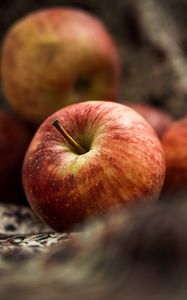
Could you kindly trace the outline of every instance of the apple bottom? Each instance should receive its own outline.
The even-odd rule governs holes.
[[[70,229],[76,224],[81,223],[88,218],[104,214],[109,211],[114,211],[119,210],[122,206],[131,207],[140,203],[143,205],[152,203],[158,198],[160,191],[160,186],[158,183],[163,178],[150,174],[153,178],[149,178],[150,182],[144,180],[148,179],[143,177],[142,173],[149,171],[146,166],[141,170],[137,170],[138,161],[133,165],[129,171],[130,175],[124,171],[129,167],[129,159],[125,160],[119,146],[119,151],[114,156],[110,156],[113,152],[101,150],[90,151],[83,155],[79,155],[72,153],[63,154],[63,158],[67,163],[60,163],[61,153],[51,154],[45,151],[45,156],[36,157],[35,163],[31,167],[37,171],[37,173],[32,172],[25,176],[30,178],[30,183],[25,182],[24,185],[27,192],[27,196],[34,211],[50,226],[57,231],[66,230]],[[58,160],[59,164],[55,165]],[[50,156],[50,161],[47,160]],[[52,161],[52,156],[55,161]]]

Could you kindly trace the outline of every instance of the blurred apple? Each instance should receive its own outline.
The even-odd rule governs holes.
[[[16,22],[9,31],[5,39],[2,51],[2,75],[4,91],[10,104],[18,114],[28,121],[37,124],[41,123],[44,119],[57,110],[65,106],[83,99],[91,100],[100,99],[109,99],[112,101],[117,98],[119,86],[120,66],[119,55],[115,44],[111,36],[99,19],[92,15],[77,9],[65,8],[53,8],[33,13]]]
[[[163,136],[161,141],[165,152],[166,160],[166,177],[164,187],[164,192],[172,194],[175,197],[180,194],[187,193],[187,117],[172,123],[172,124],[168,129]]]
[[[11,115],[5,112],[0,111],[0,202],[17,202],[21,203],[23,201],[24,195],[22,186],[21,173],[23,159],[27,148],[29,143],[31,139],[31,133],[25,124],[21,122]]]
[[[171,116],[167,113],[152,106],[147,104],[139,103],[133,103],[135,104],[130,104],[128,105],[132,108],[145,118],[150,124],[156,132],[160,139],[162,135],[163,135],[167,128],[171,125],[172,121],[172,120]]]
[[[138,114],[128,107],[117,103],[102,101],[89,101],[71,105],[58,111],[44,121],[36,133],[29,147],[24,160],[23,169],[23,185],[28,200],[36,214],[50,226],[58,231],[67,230],[76,224],[83,221],[88,217],[103,213],[110,209],[114,210],[122,205],[131,206],[137,203],[150,203],[155,201],[159,196],[165,176],[165,159],[162,146],[156,134],[149,124]]]

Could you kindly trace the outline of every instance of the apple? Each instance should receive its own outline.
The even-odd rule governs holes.
[[[17,202],[21,203],[25,197],[22,186],[22,165],[24,156],[28,146],[31,139],[31,132],[29,128],[23,123],[13,116],[6,112],[0,110],[0,202]]]
[[[160,138],[171,124],[173,121],[171,116],[167,113],[150,105],[142,103],[134,103],[128,105],[141,115],[147,120],[156,132],[159,137]]]
[[[109,99],[112,101],[116,99],[118,94],[120,77],[120,63],[119,54],[114,41],[110,34],[100,20],[92,15],[77,9],[71,8],[52,8],[35,12],[17,21],[10,29],[5,38],[2,49],[2,81],[4,92],[11,107],[24,119],[37,125],[54,112],[59,109],[70,104],[78,102],[82,99],[92,100],[95,99]]]
[[[108,101],[87,101],[68,106],[58,111],[45,120],[38,129],[30,144],[24,160],[22,176],[25,193],[28,201],[36,214],[51,227],[58,231],[69,230],[76,224],[96,215],[101,215],[110,209],[114,210],[122,206],[133,206],[137,203],[152,203],[158,199],[163,183],[165,175],[165,159],[162,146],[156,134],[150,125],[138,114],[128,107],[121,104]]]
[[[172,123],[172,124],[168,129],[163,136],[161,140],[165,152],[166,160],[166,176],[164,186],[164,194],[172,194],[174,197],[180,194],[187,193],[187,117],[179,120]]]

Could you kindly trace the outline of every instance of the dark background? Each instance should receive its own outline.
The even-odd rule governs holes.
[[[0,3],[0,41],[2,42],[6,32],[13,22],[30,12],[44,7],[59,6],[63,5],[77,7],[93,13],[101,18],[115,38],[121,54],[123,70],[122,81],[120,95],[120,101],[124,102],[146,102],[162,108],[170,113],[177,118],[184,116],[187,111],[187,33],[186,29],[187,17],[187,0],[119,0],[115,1],[111,0],[71,0],[67,1],[63,0],[26,0],[2,0]],[[1,106],[7,107],[5,99],[1,95]]]

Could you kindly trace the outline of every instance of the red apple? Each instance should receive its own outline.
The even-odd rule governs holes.
[[[165,133],[162,138],[162,142],[165,153],[166,159],[166,177],[164,186],[164,190],[166,194],[171,193],[176,196],[175,194],[186,192],[187,194],[187,117],[180,120],[172,123],[172,124]]]
[[[90,216],[101,214],[112,208],[116,208],[122,205],[130,206],[136,203],[150,203],[158,199],[165,175],[165,159],[162,146],[153,129],[142,117],[133,110],[121,104],[103,101],[88,101],[69,106],[60,110],[45,120],[36,133],[29,147],[24,160],[23,169],[23,185],[28,200],[35,213],[40,217],[50,226],[58,231],[66,230]],[[58,129],[52,127],[52,122]]]
[[[133,103],[135,104],[130,104],[128,105],[132,108],[145,118],[150,124],[156,132],[159,137],[160,138],[171,124],[172,123],[172,119],[170,115],[169,114],[150,105],[145,104],[141,103]]]
[[[22,185],[21,173],[23,160],[26,150],[31,139],[31,135],[30,131],[27,126],[8,113],[0,111],[0,202],[17,202],[22,203],[24,196]]]
[[[2,51],[2,76],[4,91],[10,104],[17,113],[25,119],[36,124],[41,123],[44,119],[57,110],[67,105],[78,102],[82,99],[92,100],[93,99],[109,99],[114,100],[117,96],[119,87],[120,67],[119,56],[114,42],[111,36],[101,21],[94,16],[77,9],[63,8],[53,8],[33,13],[16,22],[9,31],[5,39]]]

